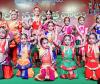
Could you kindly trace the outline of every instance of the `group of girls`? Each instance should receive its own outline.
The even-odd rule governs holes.
[[[0,78],[4,78],[6,79],[11,78],[14,76],[14,72],[13,72],[15,68],[18,69],[16,76],[21,78],[26,79],[34,77],[35,80],[42,80],[40,81],[47,80],[54,80],[60,75],[60,78],[67,79],[71,79],[78,78],[79,74],[77,69],[83,67],[85,68],[85,78],[89,80],[91,79],[96,80],[100,79],[100,28],[100,15],[96,15],[96,23],[94,23],[91,27],[87,28],[85,25],[85,17],[81,16],[77,19],[77,24],[72,26],[70,17],[65,17],[63,21],[64,25],[58,24],[53,20],[52,11],[48,10],[47,12],[46,10],[46,18],[42,21],[41,22],[40,9],[39,7],[35,7],[33,11],[34,15],[34,19],[25,17],[22,20],[18,18],[19,13],[18,10],[12,10],[10,11],[11,19],[10,21],[5,21],[2,17],[2,12],[0,12]],[[58,54],[60,54],[62,58],[60,64],[61,62],[61,74],[56,73],[58,68],[57,65],[57,58]],[[35,77],[33,68],[37,68],[38,67],[40,68],[39,73]],[[83,60],[83,66],[82,63],[81,63]]]

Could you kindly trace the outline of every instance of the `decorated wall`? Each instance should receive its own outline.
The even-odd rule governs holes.
[[[95,16],[98,14],[100,14],[100,0],[0,0],[0,11],[4,12],[3,13],[3,19],[4,17],[7,21],[8,20],[10,19],[9,10],[14,9],[20,10],[19,11],[20,18],[26,14],[26,13],[29,14],[27,13],[31,14],[32,17],[34,17],[33,12],[33,10],[32,12],[34,6],[37,4],[39,5],[42,11],[41,10],[41,15],[43,18],[45,11],[46,10],[52,10],[53,12],[53,17],[57,22],[61,23],[63,18],[66,16],[67,16],[71,17],[72,21],[70,21],[74,24],[78,23],[77,22],[77,18],[80,16],[82,16],[86,17],[86,25],[88,26],[92,25],[95,21]]]

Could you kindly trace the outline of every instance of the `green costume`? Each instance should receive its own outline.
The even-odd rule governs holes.
[[[73,54],[73,52],[71,48],[68,48],[68,50],[65,50],[65,46],[61,46],[61,49],[64,53],[64,57],[62,62],[61,65],[62,66],[66,67],[67,70],[66,70],[62,68],[61,73],[64,74],[68,74],[68,72],[69,70],[67,69],[73,70],[74,74],[76,74],[76,77],[78,77],[78,74],[76,69],[76,65],[75,61],[74,61],[72,56]]]

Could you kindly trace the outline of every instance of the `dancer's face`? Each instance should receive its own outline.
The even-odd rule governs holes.
[[[54,28],[54,24],[53,23],[49,23],[48,26],[48,28],[51,32]]]
[[[20,35],[16,35],[14,38],[17,43],[21,42],[20,41]]]
[[[21,37],[21,41],[24,45],[25,43],[26,45],[27,39],[23,34]]]
[[[64,40],[65,45],[70,45],[71,41],[71,38],[68,36],[66,36]]]
[[[14,20],[18,19],[18,13],[15,11],[14,10],[11,14],[11,19]]]
[[[79,22],[80,25],[83,25],[85,23],[85,19],[84,18],[80,18],[78,22]]]
[[[70,22],[69,18],[66,18],[65,20],[65,24],[68,25],[70,24]]]
[[[95,35],[91,34],[89,37],[89,43],[91,44],[95,44],[96,43],[96,39]]]
[[[47,19],[51,19],[52,15],[50,12],[51,11],[47,11],[46,15]]]
[[[35,16],[39,16],[40,12],[39,8],[35,8],[34,10],[34,14]]]
[[[46,49],[49,47],[48,44],[48,40],[46,39],[45,38],[42,42],[42,47]]]

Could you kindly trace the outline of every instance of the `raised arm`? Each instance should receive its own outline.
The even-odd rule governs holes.
[[[94,23],[88,30],[88,32],[91,32],[94,28],[96,25],[96,23]]]

